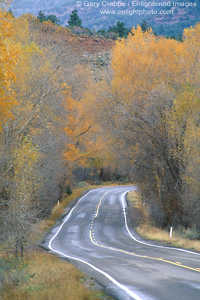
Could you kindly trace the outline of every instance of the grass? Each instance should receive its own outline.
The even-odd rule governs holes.
[[[93,300],[110,299],[106,297],[102,298],[102,291],[93,291],[91,287],[86,289],[84,275],[71,264],[58,258],[56,255],[51,254],[37,246],[39,242],[46,234],[51,227],[55,225],[58,219],[62,217],[65,212],[66,206],[71,202],[82,195],[87,190],[99,187],[87,184],[82,184],[81,186],[74,189],[72,195],[66,196],[60,204],[55,205],[51,215],[47,219],[43,220],[36,225],[30,235],[32,242],[32,247],[26,249],[24,258],[16,261],[15,257],[11,253],[1,252],[0,261],[0,298],[2,295],[2,300],[63,300]]]
[[[55,299],[80,300],[89,300],[94,299],[93,292],[87,290],[81,283],[81,278],[84,276],[74,266],[68,263],[64,262],[60,259],[52,254],[34,251],[36,252],[30,253],[26,256],[27,264],[27,282],[23,282],[18,286],[8,286],[4,288],[3,295],[3,300],[8,300],[12,299],[19,300],[36,300],[40,299],[45,300]]]
[[[136,229],[139,234],[145,238],[149,239],[150,240],[161,241],[167,243],[176,247],[188,249],[192,249],[196,251],[200,251],[200,241],[198,240],[193,240],[186,238],[185,237],[187,233],[182,230],[173,231],[172,237],[170,239],[169,232],[165,230],[158,228],[154,226],[153,225],[149,218],[148,210],[148,206],[147,205],[143,206],[142,202],[142,198],[140,192],[138,191],[132,191],[128,193],[128,197],[129,201],[141,212],[144,217],[141,221],[139,225]]]

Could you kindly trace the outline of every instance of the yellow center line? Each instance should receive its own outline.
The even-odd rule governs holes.
[[[98,215],[99,210],[103,197],[110,191],[108,191],[104,194],[103,195],[100,199],[99,203],[96,209],[95,219]]]
[[[96,218],[98,215],[99,210],[103,197],[110,191],[107,191],[100,199],[98,206],[96,210],[96,213],[94,217],[92,220],[90,230],[90,239],[92,243],[96,246],[106,249],[123,253],[129,255],[137,257],[149,259],[153,260],[160,261],[170,264],[180,267],[195,271],[200,273],[200,268],[194,268],[184,265],[183,265],[179,262],[174,262],[160,258],[153,257],[136,254],[137,253],[126,251],[121,249],[113,248],[115,247],[110,247],[100,244],[96,241],[94,236],[95,236],[93,227],[94,223],[94,218]]]

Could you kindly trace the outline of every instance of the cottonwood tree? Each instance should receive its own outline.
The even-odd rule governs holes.
[[[178,93],[184,84],[190,79],[196,80],[196,76],[194,76],[194,65],[191,61],[196,62],[190,54],[187,60],[188,50],[186,42],[182,43],[174,40],[158,39],[153,35],[150,29],[144,32],[140,27],[132,30],[128,38],[117,42],[112,54],[112,60],[113,78],[110,84],[103,89],[106,97],[101,97],[101,104],[103,108],[100,113],[106,115],[107,123],[109,130],[115,137],[116,145],[120,144],[124,158],[124,162],[129,161],[129,169],[137,176],[144,198],[148,198],[152,213],[157,224],[163,226],[170,224],[184,224],[184,207],[182,199],[183,194],[182,159],[174,155],[172,149],[176,149],[177,145],[173,140],[170,127],[168,122],[168,118]],[[195,40],[194,34],[189,31],[192,36],[189,44]],[[194,52],[197,58],[196,46]]]
[[[64,152],[64,156],[66,160],[70,163],[72,171],[78,167],[87,168],[91,167],[91,162],[94,161],[96,156],[100,154],[101,150],[104,145],[100,143],[100,138],[102,135],[100,134],[98,124],[97,124],[93,108],[95,103],[91,102],[94,98],[92,91],[92,87],[93,85],[91,76],[88,70],[88,74],[87,71],[79,66],[78,68],[79,80],[80,83],[81,81],[82,93],[78,93],[75,91],[71,92],[67,91],[65,103],[67,115],[67,120],[65,129],[67,145],[66,143],[66,149]],[[71,97],[73,93],[74,97]],[[81,75],[82,80],[80,80]]]
[[[36,222],[37,217],[42,217],[50,212],[55,203],[61,196],[64,185],[65,187],[66,173],[61,154],[62,154],[65,142],[61,142],[64,135],[63,112],[61,92],[63,88],[60,80],[55,80],[57,79],[45,54],[32,39],[29,29],[29,25],[26,17],[22,16],[11,20],[11,25],[17,30],[10,39],[10,44],[17,45],[18,52],[18,59],[16,63],[12,68],[13,75],[10,79],[9,86],[7,92],[14,100],[16,104],[15,107],[9,107],[11,117],[7,117],[2,126],[2,131],[0,136],[1,142],[1,205],[2,209],[0,214],[1,224],[6,229],[1,232],[1,238],[4,240],[6,234],[10,241],[15,240],[16,249],[25,241],[32,224]],[[36,176],[43,184],[36,186]],[[34,154],[36,150],[39,152],[37,160]],[[5,222],[6,220],[5,215],[9,222]],[[38,172],[34,173],[37,168]],[[23,173],[23,177],[19,176]]]
[[[180,168],[181,182],[176,183],[183,186],[182,198],[184,210],[184,221],[186,226],[195,226],[200,229],[199,216],[200,211],[199,186],[199,160],[200,156],[199,147],[200,140],[199,117],[200,112],[199,97],[199,87],[187,85],[180,92],[173,106],[172,112],[169,117],[170,133],[174,143],[176,146],[171,149],[172,154],[180,162]]]
[[[52,53],[42,51],[36,44],[32,42],[29,47],[25,47],[25,58],[21,61],[22,65],[18,69],[18,78],[20,78],[20,93],[23,92],[18,98],[23,99],[19,111],[19,116],[21,113],[21,109],[23,105],[24,112],[23,115],[25,119],[18,117],[16,125],[21,128],[18,130],[19,135],[27,131],[33,138],[40,148],[42,156],[38,163],[38,167],[45,184],[40,192],[43,203],[45,209],[51,210],[55,203],[55,201],[62,197],[62,194],[64,190],[67,173],[67,169],[61,155],[65,147],[64,132],[65,121],[66,115],[63,109],[62,102],[62,91],[65,87],[64,80],[59,72],[59,69],[54,68],[54,59]],[[24,69],[23,74],[20,74],[20,69]],[[23,121],[21,125],[19,125],[19,120]],[[27,70],[26,65],[29,66]],[[49,63],[50,59],[52,64]]]
[[[41,184],[36,164],[39,158],[37,146],[32,144],[32,142],[26,137],[24,137],[18,147],[13,153],[12,168],[12,173],[7,191],[8,197],[1,202],[1,226],[2,230],[0,238],[3,242],[7,243],[10,247],[15,249],[16,258],[19,250],[23,257],[24,246],[29,239],[30,231],[31,227],[36,223],[39,215],[39,200],[37,197],[37,190]]]
[[[15,76],[13,70],[17,62],[18,58],[19,51],[18,46],[12,43],[12,39],[16,32],[13,26],[12,17],[9,13],[5,13],[0,8],[0,54],[1,58],[0,63],[0,115],[1,119],[0,124],[0,128],[6,121],[12,117],[11,108],[15,106],[16,102],[11,90],[11,81],[15,81]]]
[[[172,108],[171,114],[168,117],[168,123],[170,127],[170,134],[173,140],[174,146],[171,150],[174,156],[180,163],[181,183],[183,187],[182,199],[184,210],[184,215],[185,226],[196,226],[199,231],[200,226],[199,219],[200,208],[199,187],[199,159],[200,155],[199,148],[200,137],[199,126],[199,121],[200,107],[199,96],[200,92],[199,87],[199,75],[200,53],[199,49],[200,43],[199,39],[200,35],[200,24],[197,24],[194,28],[186,29],[183,34],[184,38],[184,52],[182,56],[182,64],[184,75],[184,80],[182,86],[178,92]]]

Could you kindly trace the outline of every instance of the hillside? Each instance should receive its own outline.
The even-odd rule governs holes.
[[[42,1],[34,0],[13,0],[12,3],[11,8],[16,16],[29,12],[36,15],[41,10],[47,14],[55,14],[60,21],[60,24],[65,26],[68,25],[69,15],[73,9],[77,9],[80,17],[82,20],[82,25],[93,30],[107,29],[111,26],[115,25],[117,21],[123,21],[128,28],[132,27],[140,23],[145,19],[158,35],[168,35],[168,36],[180,34],[184,28],[192,26],[200,20],[200,0],[187,2],[177,1],[164,1],[162,0],[157,2],[149,1],[132,1],[124,0],[123,2],[117,1],[100,1],[92,2],[88,1],[64,0],[46,0]]]

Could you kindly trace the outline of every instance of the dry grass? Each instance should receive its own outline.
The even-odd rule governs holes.
[[[128,195],[129,199],[133,204],[134,202],[134,206],[141,211],[144,217],[142,221],[136,230],[142,236],[150,240],[155,240],[165,242],[177,247],[188,249],[192,249],[198,251],[200,251],[200,241],[196,240],[190,240],[182,237],[183,233],[183,232],[174,231],[171,238],[170,239],[169,233],[168,231],[157,228],[150,223],[148,212],[148,208],[147,206],[143,206],[142,202],[142,198],[139,192],[140,191],[131,191]]]
[[[148,214],[145,208],[142,203],[142,198],[141,194],[139,190],[134,190],[128,193],[128,199],[134,204],[134,208],[135,207],[142,213],[145,218],[148,218]]]
[[[42,253],[36,252],[28,255],[28,282],[21,284],[17,287],[13,286],[5,288],[3,294],[3,300],[9,300],[13,299],[18,300],[36,300],[40,299],[45,300],[65,300],[63,299],[72,300],[89,300],[93,299],[93,293],[87,290],[81,283],[81,279],[83,276],[74,266],[68,263],[64,262],[57,257],[48,253]]]
[[[169,232],[165,230],[164,230],[154,227],[147,223],[140,225],[137,229],[138,233],[142,236],[148,239],[152,240],[156,240],[164,242],[169,243],[176,247],[188,249],[192,249],[198,251],[200,251],[200,241],[196,240],[192,240],[186,239],[181,237],[179,232],[174,232],[171,238],[169,236]]]

